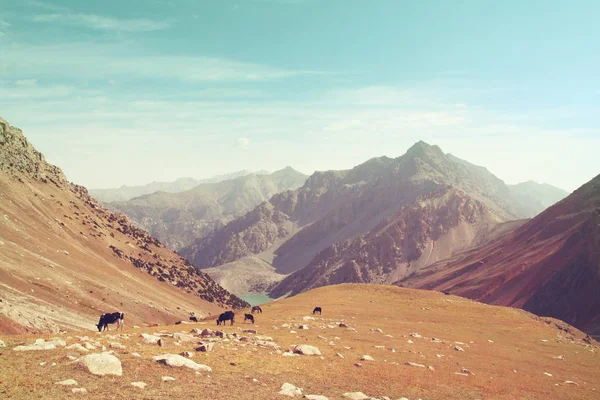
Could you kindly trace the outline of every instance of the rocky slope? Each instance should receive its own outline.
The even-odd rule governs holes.
[[[157,238],[168,247],[176,251],[190,244],[196,239],[205,237],[214,230],[223,226],[234,218],[243,214],[277,193],[302,186],[307,177],[290,167],[266,175],[250,174],[234,179],[213,183],[199,184],[192,189],[177,193],[158,192],[123,202],[114,202],[106,205],[112,209],[125,213],[140,227],[148,231],[152,236]]]
[[[141,323],[174,321],[186,317],[189,310],[202,314],[218,312],[221,307],[241,307],[247,304],[217,285],[208,275],[201,273],[144,231],[133,226],[126,216],[114,213],[104,208],[90,196],[85,188],[70,183],[59,168],[47,163],[42,155],[26,139],[21,131],[0,118],[0,331],[57,330],[61,327],[88,326],[96,321],[100,313],[117,310],[125,311],[130,322]]]
[[[176,193],[185,191],[193,188],[201,184],[208,183],[215,183],[240,177],[251,174],[253,172],[246,170],[236,172],[212,177],[207,179],[181,178],[171,182],[153,182],[145,185],[133,186],[124,185],[118,188],[100,189],[89,189],[90,194],[99,201],[103,203],[127,201],[131,199],[161,191],[169,193]],[[266,171],[257,171],[256,175],[264,175],[269,173]]]
[[[600,335],[600,175],[518,229],[488,244],[432,265],[401,281],[401,285],[419,288],[442,290],[479,300],[487,303],[520,307],[540,315],[546,315],[561,319],[594,335]]]
[[[384,157],[372,159],[350,170],[319,172],[312,175],[301,188],[276,195],[250,212],[204,238],[181,250],[181,254],[199,268],[214,267],[256,254],[272,264],[282,273],[291,273],[308,265],[315,256],[328,247],[367,233],[405,206],[414,202],[419,198],[449,185],[463,192],[501,221],[526,217],[528,207],[520,203],[504,183],[484,168],[470,164],[449,154],[444,154],[439,147],[420,142],[413,146],[402,156],[395,159]]]
[[[447,186],[438,189],[419,198],[414,202],[403,207],[393,215],[384,219],[380,224],[365,234],[341,241],[323,250],[304,268],[290,275],[271,291],[271,296],[276,297],[295,294],[316,287],[348,282],[361,283],[392,283],[430,264],[445,258],[453,253],[473,246],[488,238],[493,229],[501,222],[500,218],[492,213],[486,206],[453,187]]]
[[[101,334],[69,331],[57,339],[55,335],[0,336],[5,345],[0,358],[0,397],[8,399],[31,399],[58,400],[81,397],[84,389],[88,394],[84,398],[143,400],[150,399],[184,399],[195,398],[221,400],[287,399],[340,400],[425,399],[430,400],[597,399],[600,379],[600,361],[598,344],[573,327],[556,320],[538,317],[522,310],[487,305],[455,296],[446,296],[441,293],[378,285],[334,285],[263,305],[263,314],[254,314],[257,324],[240,327],[243,318],[236,318],[235,325],[216,326],[214,319],[188,325],[174,325],[139,329],[128,326],[121,332],[112,331]],[[37,340],[48,346],[49,350],[23,351]],[[309,315],[315,304],[323,307],[322,315]],[[101,353],[104,345],[111,353]]]
[[[514,185],[508,185],[509,189],[518,200],[524,205],[528,207],[528,217],[533,217],[568,196],[569,192],[566,191],[548,184],[542,184],[532,181],[528,181]]]

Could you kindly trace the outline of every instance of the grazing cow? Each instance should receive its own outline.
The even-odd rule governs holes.
[[[106,313],[101,315],[97,327],[100,333],[103,330],[108,330],[108,325],[110,324],[117,323],[117,331],[119,328],[123,329],[124,322],[124,313],[120,312],[113,313]]]
[[[221,314],[220,314],[217,320],[217,325],[221,325],[222,322],[224,326],[227,320],[230,320],[230,325],[233,325],[234,323],[234,319],[235,313],[234,315],[233,311],[227,311]]]
[[[253,325],[254,323],[254,318],[252,314],[245,314],[244,318],[244,322],[246,322],[246,320],[252,321],[251,322]]]
[[[194,322],[198,322],[198,321],[197,317],[196,317],[194,312],[191,312],[190,315],[189,320]]]
[[[262,313],[262,310],[260,306],[257,305],[252,307],[251,312],[254,313],[255,311],[259,313]]]
[[[321,307],[315,307],[313,310],[312,314],[314,315],[315,314],[318,312],[321,316],[322,311]]]

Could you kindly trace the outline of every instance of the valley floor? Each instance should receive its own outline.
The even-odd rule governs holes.
[[[243,324],[243,312],[237,312],[235,325],[216,326],[214,320],[193,324],[140,328],[127,327],[117,334],[112,325],[109,333],[71,331],[57,335],[25,335],[0,337],[7,346],[0,349],[0,399],[60,399],[80,396],[71,393],[71,387],[87,388],[88,397],[107,399],[155,399],[178,398],[209,399],[288,399],[278,393],[286,382],[303,389],[303,394],[323,395],[330,399],[345,399],[344,393],[361,392],[369,396],[431,400],[446,399],[600,399],[600,357],[597,343],[586,343],[584,334],[558,321],[538,317],[517,309],[489,306],[462,298],[439,293],[386,286],[349,284],[320,288],[291,298],[279,300],[263,305],[263,314],[255,314],[256,325]],[[122,362],[123,375],[98,377],[89,373],[72,360],[85,354],[100,353],[103,345]],[[193,353],[192,361],[210,366],[213,372],[198,372],[184,367],[176,368],[158,364],[151,357],[165,353],[178,354],[186,351]],[[98,348],[88,351],[62,347],[52,350],[20,352],[11,349],[20,344],[29,344],[41,337],[62,339],[69,346],[76,343]],[[292,355],[287,350],[298,343],[316,346],[322,355]],[[163,346],[144,343],[140,333],[154,334],[163,338]],[[222,330],[226,337],[202,336],[199,332],[206,328]],[[199,342],[214,343],[213,351],[195,352]],[[64,386],[54,384],[67,379],[77,380],[77,386]],[[323,315],[310,315],[314,306],[322,306]],[[148,384],[143,390],[130,384],[138,380]],[[174,377],[174,381],[163,382],[162,376]],[[373,361],[360,360],[365,355],[372,356]],[[242,331],[255,328],[257,333]],[[299,325],[307,325],[308,329],[299,329]]]

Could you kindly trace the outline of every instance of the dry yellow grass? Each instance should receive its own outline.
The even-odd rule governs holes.
[[[150,358],[156,354],[193,351],[194,344],[175,345],[170,338],[164,347],[141,344],[140,333],[189,331],[195,327],[217,328],[214,321],[196,324],[125,330],[132,338],[121,341],[128,349],[115,351],[123,365],[123,377],[96,377],[76,368],[65,356],[73,351],[64,349],[22,353],[9,349],[20,342],[32,343],[38,336],[4,336],[8,348],[0,349],[0,399],[60,399],[74,397],[69,388],[53,384],[71,377],[90,392],[87,396],[105,399],[285,399],[277,393],[285,381],[304,389],[304,394],[320,394],[332,399],[341,399],[344,392],[360,391],[368,395],[415,399],[600,399],[600,361],[597,348],[581,341],[581,333],[573,329],[571,335],[521,310],[490,306],[439,293],[373,285],[342,285],[322,288],[263,306],[264,313],[256,315],[256,328],[260,334],[271,336],[284,350],[293,344],[310,344],[318,347],[324,356],[284,357],[271,350],[235,342],[217,343],[213,352],[195,354],[193,360],[213,367],[213,372],[197,374],[185,368],[179,369],[159,365]],[[75,336],[86,335],[107,345],[110,340],[103,334],[88,332],[70,332],[62,337],[69,344],[80,341]],[[242,323],[243,315],[238,311],[236,325],[218,328],[230,333],[253,327]],[[300,321],[309,314],[314,306],[323,306],[323,314],[314,321]],[[331,323],[342,321],[356,330],[328,327]],[[436,370],[407,366],[407,361],[431,366]],[[133,381],[144,381],[149,385],[142,390],[131,386]],[[177,378],[176,382],[161,382],[161,375]],[[464,367],[475,375],[466,376],[456,375]],[[376,361],[360,361],[360,356],[370,354]],[[299,323],[309,324],[310,330],[295,329]],[[280,327],[285,323],[291,324],[296,333]],[[453,350],[459,341],[464,352]],[[410,337],[411,332],[421,334],[423,338]],[[431,342],[433,337],[442,339],[444,343]],[[131,352],[140,352],[141,358],[132,357]],[[553,358],[564,354],[565,360]],[[338,352],[344,355],[344,359],[335,356]],[[572,380],[579,385],[564,384]]]

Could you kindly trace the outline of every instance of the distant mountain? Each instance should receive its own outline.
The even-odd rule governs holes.
[[[308,177],[289,167],[267,175],[249,174],[234,179],[211,183],[200,184],[189,190],[177,193],[158,192],[135,198],[125,202],[114,202],[107,204],[109,208],[125,213],[138,225],[172,249],[177,250],[192,243],[196,239],[204,237],[215,229],[223,226],[234,218],[243,214],[275,194],[286,190],[295,189],[301,186]]]
[[[93,329],[100,314],[119,310],[125,313],[127,325],[149,323],[172,323],[186,317],[191,310],[200,316],[217,313],[224,308],[242,307],[248,304],[217,285],[208,275],[198,271],[183,259],[144,231],[135,227],[125,215],[112,213],[90,196],[85,188],[69,182],[59,168],[46,162],[44,156],[29,143],[21,131],[0,118],[0,293],[0,333],[48,331],[58,332],[59,328]]]
[[[252,174],[253,172],[247,170],[243,170],[232,173],[219,175],[207,179],[181,178],[171,182],[154,182],[140,186],[121,186],[120,188],[108,189],[91,189],[89,193],[102,203],[126,201],[138,197],[161,191],[169,193],[176,193],[185,191],[191,189],[200,184],[207,183],[214,183],[226,180],[234,179],[240,177]],[[254,173],[257,175],[265,175],[270,173],[266,171],[262,170]]]
[[[600,336],[600,174],[563,200],[552,206],[516,230],[486,245],[461,253],[421,270],[399,282],[403,286],[427,289],[441,290],[487,303],[517,307],[542,315],[561,319],[591,334]]]
[[[511,191],[522,204],[529,205],[528,216],[533,217],[549,207],[563,199],[570,194],[566,191],[548,184],[542,184],[532,181],[528,181],[514,185],[507,185]]]
[[[445,234],[462,227],[465,220],[473,221],[467,230],[470,235],[468,241],[448,240],[446,249],[437,248],[433,253],[445,255],[479,242],[482,233],[494,230],[493,225],[504,221],[525,218],[530,207],[517,199],[506,184],[485,169],[445,153],[438,147],[419,141],[403,155],[395,159],[386,157],[374,158],[350,170],[315,172],[300,189],[275,195],[271,199],[180,251],[194,265],[200,268],[209,268],[233,262],[253,254],[272,264],[279,273],[288,274],[302,269],[308,265],[315,267],[297,273],[294,278],[286,279],[284,285],[304,274],[315,274],[298,280],[308,285],[278,287],[274,294],[295,293],[317,285],[338,282],[387,281],[391,275],[406,268],[405,274],[413,270],[408,264],[414,265],[431,241],[442,240]],[[347,262],[355,251],[387,251],[384,244],[401,246],[389,250],[389,260],[379,260],[370,265],[380,271],[373,271],[368,278],[350,274],[342,279],[351,268]],[[398,230],[392,240],[384,239],[386,226],[395,222],[408,225]],[[401,238],[412,234],[411,224],[423,235],[414,244]],[[460,206],[464,214],[457,215],[451,206]],[[430,261],[422,262],[422,267],[438,259],[436,255]],[[326,277],[316,276],[325,271]],[[360,254],[364,259],[373,256]],[[346,267],[339,270],[339,262]]]

